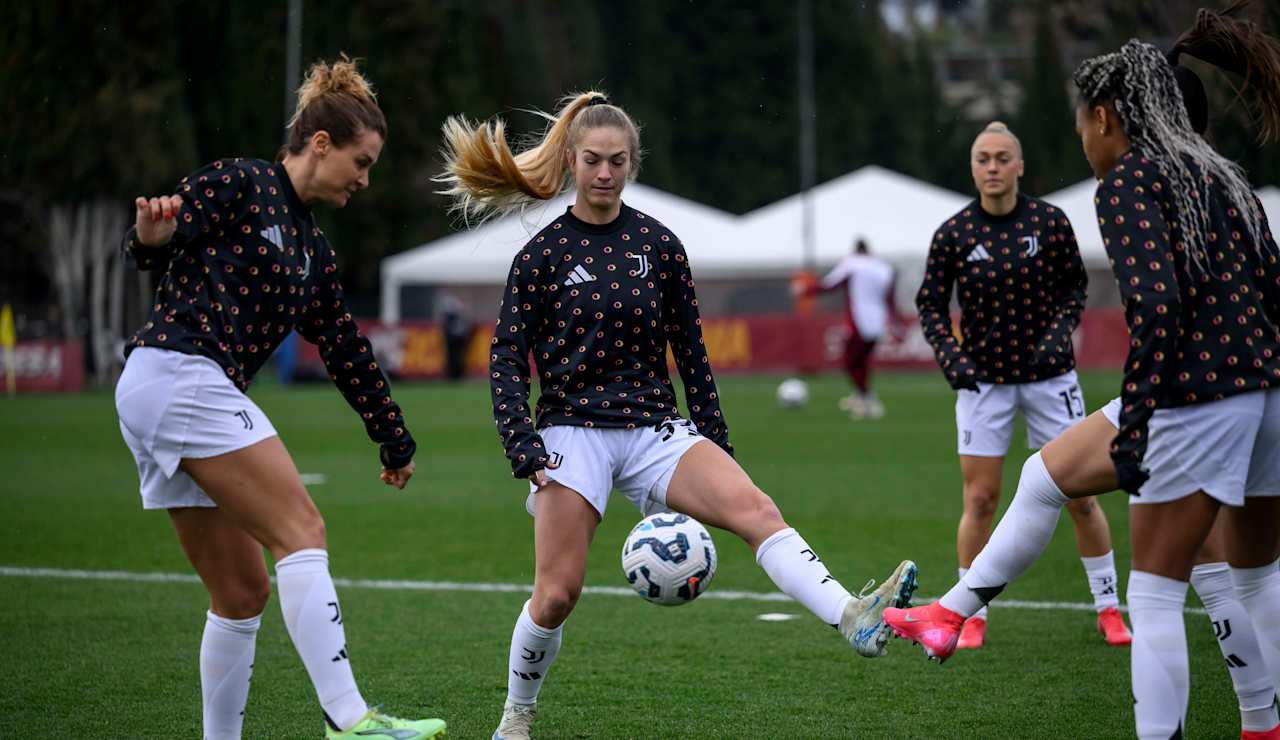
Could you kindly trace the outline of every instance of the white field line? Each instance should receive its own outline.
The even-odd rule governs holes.
[[[0,577],[26,577],[48,579],[90,580],[120,582],[155,582],[200,583],[199,578],[192,574],[66,569],[0,566]],[[471,583],[446,581],[388,580],[333,578],[337,587],[408,591],[530,593],[532,585],[504,583]],[[1080,611],[1094,611],[1094,604],[1081,602],[1037,601],[1011,599],[999,599],[991,605],[997,608]],[[792,602],[791,598],[779,592],[759,592],[724,590],[710,590],[699,598],[706,600],[755,601],[762,602]],[[594,595],[634,597],[633,589],[622,587],[586,586],[582,592]],[[1205,609],[1187,608],[1186,613],[1206,615]],[[918,603],[926,603],[933,598],[918,597]]]

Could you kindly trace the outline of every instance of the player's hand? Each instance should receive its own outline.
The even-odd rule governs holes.
[[[394,486],[398,489],[403,490],[408,481],[414,473],[415,469],[415,463],[411,460],[406,466],[396,469],[389,469],[384,467],[381,471],[380,478],[385,484]]]
[[[156,247],[166,244],[172,239],[177,227],[177,218],[183,203],[181,196],[171,195],[150,198],[138,197],[135,201],[136,212],[135,225],[138,241],[144,245]]]
[[[558,463],[547,460],[544,464],[544,468],[536,470],[530,477],[531,482],[539,489],[551,482],[544,470],[553,470],[559,467]]]

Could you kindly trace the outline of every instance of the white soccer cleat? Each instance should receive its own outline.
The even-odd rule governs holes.
[[[911,560],[903,560],[889,578],[871,593],[865,593],[874,586],[874,580],[868,582],[861,593],[847,603],[837,629],[860,655],[871,658],[883,656],[886,651],[885,647],[891,633],[883,618],[884,609],[891,607],[904,608],[908,606],[916,586],[917,566]]]
[[[504,706],[503,715],[499,727],[495,730],[491,740],[530,740],[531,725],[536,715],[537,709],[536,704],[520,704],[507,701]]]

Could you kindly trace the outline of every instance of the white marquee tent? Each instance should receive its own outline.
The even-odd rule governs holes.
[[[1045,196],[1044,200],[1059,207],[1066,212],[1076,234],[1083,261],[1090,267],[1108,268],[1108,262],[1096,216],[1094,197],[1097,186],[1097,180],[1091,178]],[[1257,193],[1273,229],[1280,223],[1280,188],[1269,186],[1260,189]]]
[[[514,255],[532,236],[557,217],[572,203],[572,194],[565,194],[522,214],[515,214],[489,222],[477,228],[455,233],[387,258],[381,262],[381,320],[392,322],[400,319],[401,286],[409,285],[502,285],[505,281]],[[639,183],[626,186],[624,197],[626,203],[657,218],[681,238],[700,276],[705,274],[710,254],[720,250],[732,250],[733,215]]]
[[[968,202],[970,198],[873,165],[815,187],[810,194],[818,266],[829,266],[848,253],[855,237],[866,237],[874,252],[914,272],[922,271],[934,229]],[[797,194],[738,217],[635,182],[626,188],[625,202],[658,218],[682,239],[697,277],[702,281],[748,278],[786,278],[803,266],[802,242],[803,199]],[[520,216],[513,215],[467,231],[458,232],[385,259],[381,265],[382,298],[381,317],[386,322],[400,319],[401,286],[414,285],[499,285],[504,282],[514,253],[534,234],[566,209],[572,197],[566,194]]]

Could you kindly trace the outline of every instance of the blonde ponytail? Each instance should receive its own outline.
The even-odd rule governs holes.
[[[505,124],[499,117],[487,122],[472,122],[461,116],[451,116],[442,126],[444,172],[432,179],[446,187],[439,192],[453,200],[450,210],[461,214],[464,221],[482,223],[492,217],[523,209],[534,203],[553,199],[570,187],[570,174],[566,159],[584,131],[605,126],[617,127],[627,133],[631,147],[630,180],[638,173],[641,156],[638,128],[624,110],[609,103],[603,93],[591,91],[566,96],[557,114],[531,111],[548,121],[547,128],[535,143],[516,155],[506,141]]]

